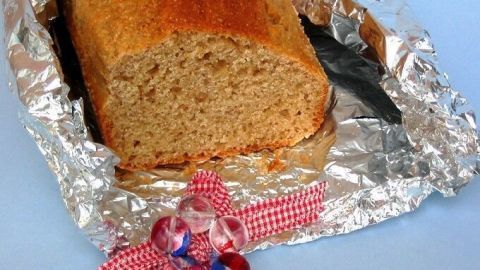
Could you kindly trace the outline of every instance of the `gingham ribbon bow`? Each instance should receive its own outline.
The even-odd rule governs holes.
[[[324,209],[322,203],[326,186],[325,182],[314,185],[303,191],[289,195],[265,200],[236,210],[232,208],[229,195],[223,182],[217,173],[209,171],[202,171],[196,173],[187,187],[185,195],[197,194],[209,199],[215,209],[217,217],[229,215],[237,217],[244,222],[248,229],[251,241],[253,241],[286,231],[294,229],[318,220],[320,212]],[[151,247],[151,243],[148,241],[138,246],[121,251],[114,257],[99,267],[99,270],[144,270],[167,269],[168,261],[167,257],[157,252]],[[209,243],[207,233],[193,235],[187,254],[193,258],[205,268],[209,267],[211,255],[213,250]]]

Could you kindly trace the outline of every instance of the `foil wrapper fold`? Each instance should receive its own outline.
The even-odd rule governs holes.
[[[64,201],[75,222],[86,234],[95,246],[108,255],[126,247],[136,245],[148,238],[151,225],[159,216],[173,213],[189,178],[194,171],[204,169],[216,170],[224,177],[235,206],[243,206],[257,201],[298,191],[318,181],[327,181],[329,186],[325,200],[325,210],[318,221],[307,226],[251,243],[246,251],[268,248],[274,245],[303,243],[325,236],[347,233],[414,210],[435,190],[446,196],[453,196],[480,171],[480,149],[474,114],[464,98],[450,86],[446,77],[439,69],[434,48],[428,34],[413,18],[407,5],[402,0],[293,0],[297,10],[309,19],[303,19],[305,29],[331,82],[333,94],[329,115],[322,129],[314,136],[293,147],[210,161],[185,167],[165,167],[143,172],[114,171],[119,159],[106,147],[92,139],[82,99],[69,99],[69,93],[75,92],[77,86],[67,84],[49,32],[56,9],[55,0],[2,0],[7,58],[11,68],[11,87],[21,102],[20,114],[22,122],[35,141],[57,178]]]

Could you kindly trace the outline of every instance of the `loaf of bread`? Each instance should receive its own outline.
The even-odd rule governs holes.
[[[290,0],[89,0],[68,1],[66,13],[69,30],[82,67],[83,75],[92,100],[104,141],[121,159],[120,167],[127,169],[147,169],[166,164],[176,164],[261,150],[293,145],[316,132],[323,121],[328,84],[326,76],[305,34]]]

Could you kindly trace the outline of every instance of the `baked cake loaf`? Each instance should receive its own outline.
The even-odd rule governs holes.
[[[305,34],[290,0],[244,0],[240,1],[222,0],[77,0],[68,2],[66,9],[68,25],[82,68],[84,78],[92,100],[104,142],[121,157],[120,167],[127,169],[148,169],[164,164],[173,164],[207,159],[216,156],[223,156],[293,145],[316,132],[323,121],[328,85],[327,79]]]

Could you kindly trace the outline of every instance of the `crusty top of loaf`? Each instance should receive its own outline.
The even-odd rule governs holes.
[[[185,31],[206,32],[230,35],[238,35],[258,41],[267,47],[278,52],[283,53],[307,66],[311,72],[318,73],[320,67],[313,50],[299,25],[297,17],[290,0],[245,0],[239,1],[223,0],[111,0],[79,0],[71,2],[75,24],[75,28],[89,31],[89,40],[82,43],[96,51],[97,61],[102,63],[107,69],[116,63],[124,56],[140,53],[156,45],[176,31]]]

